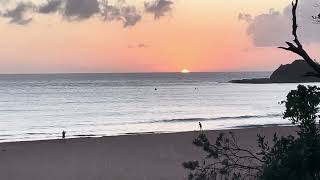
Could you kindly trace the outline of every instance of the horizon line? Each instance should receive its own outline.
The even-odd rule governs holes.
[[[262,72],[260,73],[265,73],[274,72],[272,71],[263,71],[258,70],[254,71],[192,71],[188,73],[174,72],[175,71],[169,72],[171,71],[165,72],[52,72],[44,73],[40,72],[34,73],[0,73],[0,77],[2,75],[61,75],[65,74],[66,75],[71,74],[69,75],[75,74],[73,75],[80,74],[190,74],[209,73],[257,73]]]

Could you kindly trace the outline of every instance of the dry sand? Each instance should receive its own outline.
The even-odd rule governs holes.
[[[200,158],[201,151],[192,145],[192,141],[200,132],[186,132],[184,133],[162,134],[136,135],[111,137],[93,138],[68,139],[64,141],[60,140],[55,140],[26,142],[4,143],[0,144],[0,180],[179,180],[186,179],[187,172],[181,165],[182,162],[190,160],[196,160]],[[295,132],[294,127],[267,127],[263,128],[252,128],[237,130],[231,130],[237,135],[240,144],[254,148],[256,145],[256,134],[259,133],[271,137],[276,132],[281,135],[285,135]],[[213,141],[217,135],[224,131],[206,131],[206,133]]]

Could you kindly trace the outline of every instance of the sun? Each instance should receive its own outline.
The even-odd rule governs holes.
[[[189,73],[191,72],[187,69],[183,69],[182,68],[181,73]]]

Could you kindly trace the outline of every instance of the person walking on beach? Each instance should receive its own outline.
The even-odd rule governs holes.
[[[199,124],[200,131],[202,131],[202,125],[200,121]]]
[[[66,135],[66,131],[63,130],[62,133],[62,139],[65,139]]]

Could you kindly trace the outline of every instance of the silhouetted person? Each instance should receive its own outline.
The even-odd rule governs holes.
[[[199,124],[200,131],[202,131],[202,125],[200,121]]]
[[[155,91],[157,91],[157,88],[155,88]]]
[[[66,135],[66,131],[63,130],[62,133],[62,139],[65,139]]]

